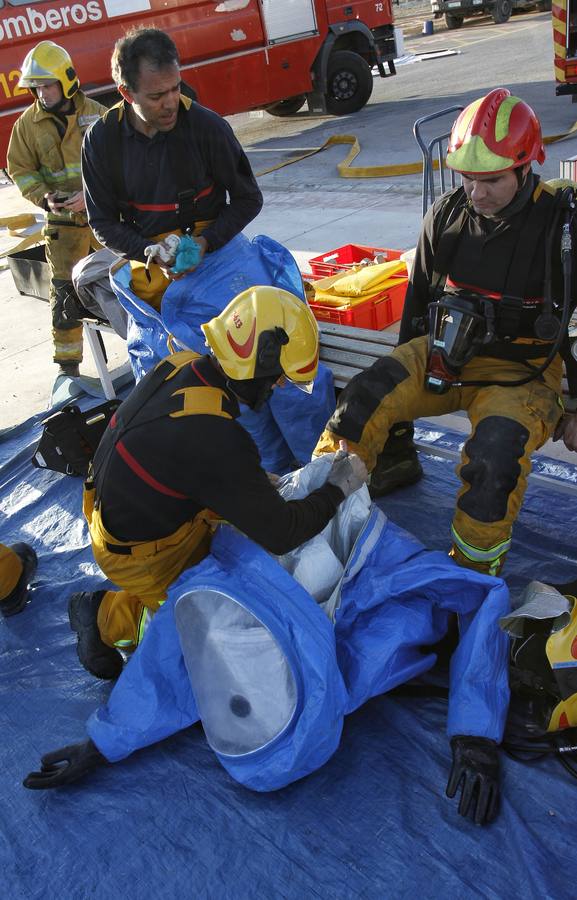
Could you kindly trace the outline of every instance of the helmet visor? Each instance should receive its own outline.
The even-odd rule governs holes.
[[[46,86],[50,86],[58,83],[58,78],[53,78],[41,76],[22,76],[19,82],[20,86],[36,88]]]

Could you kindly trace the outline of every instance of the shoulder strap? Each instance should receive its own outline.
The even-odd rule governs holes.
[[[177,189],[178,204],[177,209],[177,215],[179,227],[183,233],[194,231],[196,216],[196,201],[198,197],[198,189],[192,180],[192,173],[198,169],[193,158],[194,150],[189,138],[190,132],[190,126],[187,114],[192,104],[190,98],[181,96],[176,127],[168,135],[167,145],[172,175]]]
[[[95,482],[100,473],[105,475],[117,443],[129,429],[131,423],[135,416],[145,403],[149,402],[164,382],[170,378],[188,361],[185,357],[192,359],[198,357],[194,352],[184,352],[175,355],[180,358],[175,362],[170,358],[162,360],[149,374],[145,393],[133,391],[123,402],[113,415],[108,426],[108,430],[116,430],[102,457],[93,461],[91,480]],[[145,424],[159,417],[156,409],[151,416],[139,424]]]
[[[122,101],[109,109],[102,118],[106,143],[108,158],[110,162],[110,175],[114,192],[119,199],[121,203],[126,203],[127,193],[124,176],[122,155],[121,124],[124,113],[124,102]]]
[[[467,200],[464,189],[461,187],[448,194],[444,203],[440,208],[434,227],[433,239],[436,247],[433,262],[433,271],[431,281],[431,291],[434,296],[443,285],[449,268],[449,264],[455,253],[459,242],[466,215],[466,207]]]
[[[530,268],[528,261],[532,260],[538,252],[545,250],[546,238],[552,218],[556,211],[558,199],[562,193],[543,182],[539,182],[532,196],[533,205],[521,229],[513,257],[502,290],[503,294],[515,297],[525,297]]]

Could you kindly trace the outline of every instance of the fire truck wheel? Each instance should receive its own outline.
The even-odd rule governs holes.
[[[540,2],[537,2],[537,11],[544,12],[551,11],[552,7],[552,0],[540,0]]]
[[[328,112],[334,115],[344,115],[358,111],[365,106],[371,96],[373,85],[373,78],[371,70],[367,62],[359,55],[350,51],[336,51],[331,54],[328,62],[326,104]]]
[[[495,24],[501,24],[508,21],[512,13],[512,0],[497,0],[492,13],[492,17]]]
[[[306,96],[303,94],[287,98],[271,105],[265,108],[268,113],[277,117],[283,117],[292,115],[298,112],[302,107],[306,100]]]
[[[464,17],[452,15],[448,13],[445,13],[445,18],[446,26],[448,30],[453,30],[462,27],[464,19]]]

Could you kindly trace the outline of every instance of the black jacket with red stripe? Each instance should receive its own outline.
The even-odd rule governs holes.
[[[491,297],[511,294],[522,299],[517,337],[524,339],[535,339],[534,323],[541,311],[545,287],[546,257],[549,250],[547,237],[552,205],[546,201],[556,192],[533,173],[529,173],[525,184],[509,206],[494,218],[488,218],[475,212],[461,188],[457,188],[438,199],[426,213],[419,239],[403,312],[399,343],[405,343],[417,335],[416,322],[427,314],[428,304],[442,295],[445,284],[450,292],[455,286]],[[555,229],[551,249],[552,296],[557,305],[557,316],[563,303],[563,284],[560,253],[561,220]],[[477,350],[480,355],[509,359],[518,357],[512,344],[501,339]],[[577,266],[573,265],[571,305],[577,300]],[[543,344],[533,355],[546,355],[551,344]],[[497,299],[495,307],[498,327],[501,302]],[[577,228],[572,225],[573,237],[577,238]]]
[[[104,526],[116,540],[131,542],[155,540],[171,534],[205,508],[209,508],[275,555],[285,553],[319,533],[330,520],[343,499],[342,490],[328,483],[301,500],[285,501],[272,485],[261,465],[258,450],[251,437],[235,419],[239,414],[238,402],[227,387],[225,379],[208,358],[185,353],[168,358],[143,378],[116,412],[103,437],[94,458],[94,484]]]
[[[127,258],[144,261],[144,248],[151,243],[150,237],[178,229],[177,196],[183,186],[195,196],[194,215],[198,221],[214,220],[202,233],[208,242],[209,250],[216,250],[232,239],[257,215],[262,206],[262,196],[245,153],[228,123],[220,115],[182,97],[177,125],[169,132],[159,132],[150,138],[133,128],[126,113],[126,105],[112,111],[119,131],[119,144],[125,195],[120,197],[116,167],[117,155],[111,144],[109,126],[103,118],[86,134],[82,150],[82,171],[87,211],[91,227],[102,245]],[[188,162],[189,170],[174,177],[174,158]],[[124,221],[127,200],[130,207],[132,221]],[[175,150],[175,144],[183,141],[185,146]]]

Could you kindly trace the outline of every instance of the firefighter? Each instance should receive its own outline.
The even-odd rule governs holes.
[[[0,543],[0,612],[5,618],[14,615],[22,611],[28,598],[28,586],[33,577],[37,567],[37,557],[33,548],[26,543],[19,543],[9,546]]]
[[[511,543],[511,533],[525,493],[531,454],[553,434],[561,416],[561,359],[558,352],[568,316],[559,323],[559,307],[577,297],[575,272],[566,291],[560,251],[562,225],[571,237],[575,227],[565,221],[571,214],[570,197],[540,181],[530,164],[546,159],[539,121],[530,106],[504,89],[497,89],[470,104],[457,118],[449,140],[447,165],[462,175],[463,185],[441,197],[425,215],[401,325],[400,344],[393,353],[354,378],[340,396],[338,404],[314,452],[332,451],[343,437],[372,471],[394,423],[466,410],[473,430],[463,449],[459,475],[461,480],[452,527],[451,556],[462,565],[493,575],[500,572]],[[416,319],[426,317],[431,300],[429,335],[418,334]],[[571,248],[563,250],[564,268],[571,263]]]
[[[172,275],[166,262],[170,254],[169,245],[162,242],[170,234],[194,233],[199,250],[198,259],[230,242],[259,212],[263,201],[248,160],[227,122],[214,112],[203,107],[182,94],[178,52],[171,38],[159,29],[136,29],[117,41],[112,58],[112,75],[124,100],[93,128],[83,146],[82,169],[90,225],[103,245],[131,261],[133,291],[157,309]],[[145,248],[155,245],[166,250],[166,257],[161,251],[147,259]]]
[[[105,107],[84,95],[72,61],[67,51],[52,41],[41,41],[28,54],[23,63],[19,87],[28,88],[35,98],[34,102],[15,122],[8,147],[7,162],[9,175],[25,198],[46,211],[47,215],[43,233],[51,280],[50,291],[54,361],[59,367],[59,374],[78,376],[82,355],[82,315],[84,311],[75,293],[71,280],[73,265],[98,245],[88,225],[80,169],[81,144],[86,131],[105,111]]]
[[[216,513],[273,553],[284,554],[323,530],[344,498],[363,484],[368,474],[360,458],[342,453],[336,458],[325,484],[303,500],[284,502],[262,468],[257,448],[248,434],[235,420],[240,413],[239,402],[259,411],[276,385],[288,380],[309,392],[318,367],[318,328],[309,307],[291,293],[263,285],[241,293],[216,317],[202,327],[212,354],[204,357],[187,350],[168,357],[146,375],[115,413],[95,455],[92,475],[84,489],[84,506],[95,558],[105,575],[122,590],[118,592],[105,590],[73,595],[68,606],[71,626],[78,634],[78,654],[82,665],[97,677],[116,678],[124,663],[117,648],[130,649],[139,643],[149,616],[165,601],[168,588],[185,569],[202,559],[209,549],[210,523]]]

